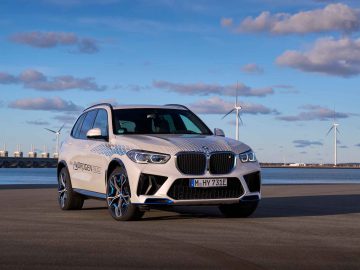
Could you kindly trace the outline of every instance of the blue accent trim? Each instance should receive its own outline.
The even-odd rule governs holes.
[[[83,195],[96,198],[102,199],[106,199],[106,194],[96,192],[80,189],[73,189],[75,192],[80,194]]]
[[[138,203],[135,205],[168,205],[173,204],[173,201],[165,198],[149,198],[147,199],[146,199],[144,203]]]

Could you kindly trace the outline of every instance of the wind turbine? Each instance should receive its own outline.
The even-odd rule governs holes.
[[[50,130],[52,129],[44,128],[44,129],[55,134],[56,134],[56,154],[58,154],[59,146],[59,138],[61,133],[60,133],[65,124],[63,124],[58,131]]]
[[[338,129],[339,124],[336,123],[335,112],[334,110],[334,121],[331,127],[327,133],[326,135],[328,135],[333,129],[334,131],[334,166],[337,166],[337,133],[341,134],[340,133]]]
[[[239,125],[240,123],[243,124],[242,120],[240,116],[240,111],[242,108],[238,103],[238,84],[237,82],[236,92],[236,96],[234,108],[230,110],[227,114],[226,114],[221,118],[223,119],[230,114],[235,111],[236,111],[236,137],[235,135],[236,140],[239,140]]]

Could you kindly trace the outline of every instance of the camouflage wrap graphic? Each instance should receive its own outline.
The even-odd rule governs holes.
[[[138,144],[138,149],[163,153],[174,155],[179,152],[205,152],[205,147],[209,153],[214,152],[220,152],[224,151],[229,152],[234,152],[236,155],[249,149],[247,146],[234,140],[226,138],[213,136],[191,135],[133,135],[130,137],[126,138],[126,143],[131,145]]]
[[[92,149],[90,151],[101,155],[109,156],[109,157],[116,154],[119,155],[125,155],[128,151],[132,150],[127,146],[123,145],[113,145],[106,143],[107,144],[102,144],[98,145]]]

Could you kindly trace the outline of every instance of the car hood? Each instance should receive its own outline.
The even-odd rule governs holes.
[[[225,151],[231,151],[235,153],[241,153],[250,149],[250,147],[243,143],[232,139],[218,136],[209,136],[192,134],[180,135],[167,134],[165,135],[122,135],[116,136],[116,144],[124,146],[128,150],[134,149],[157,152],[165,153],[173,155],[179,152],[186,151],[206,152]]]

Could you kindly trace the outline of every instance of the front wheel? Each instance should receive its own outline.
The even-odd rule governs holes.
[[[259,201],[252,201],[250,202],[241,202],[236,204],[222,205],[219,206],[219,209],[224,216],[229,217],[234,217],[243,218],[248,217],[253,214],[256,209],[258,205]]]
[[[110,175],[107,183],[106,194],[108,209],[111,215],[114,219],[118,221],[122,221],[135,220],[140,218],[144,214],[138,208],[138,207],[132,204],[130,199],[131,197],[130,187],[128,177],[126,171],[123,167],[116,167]]]

